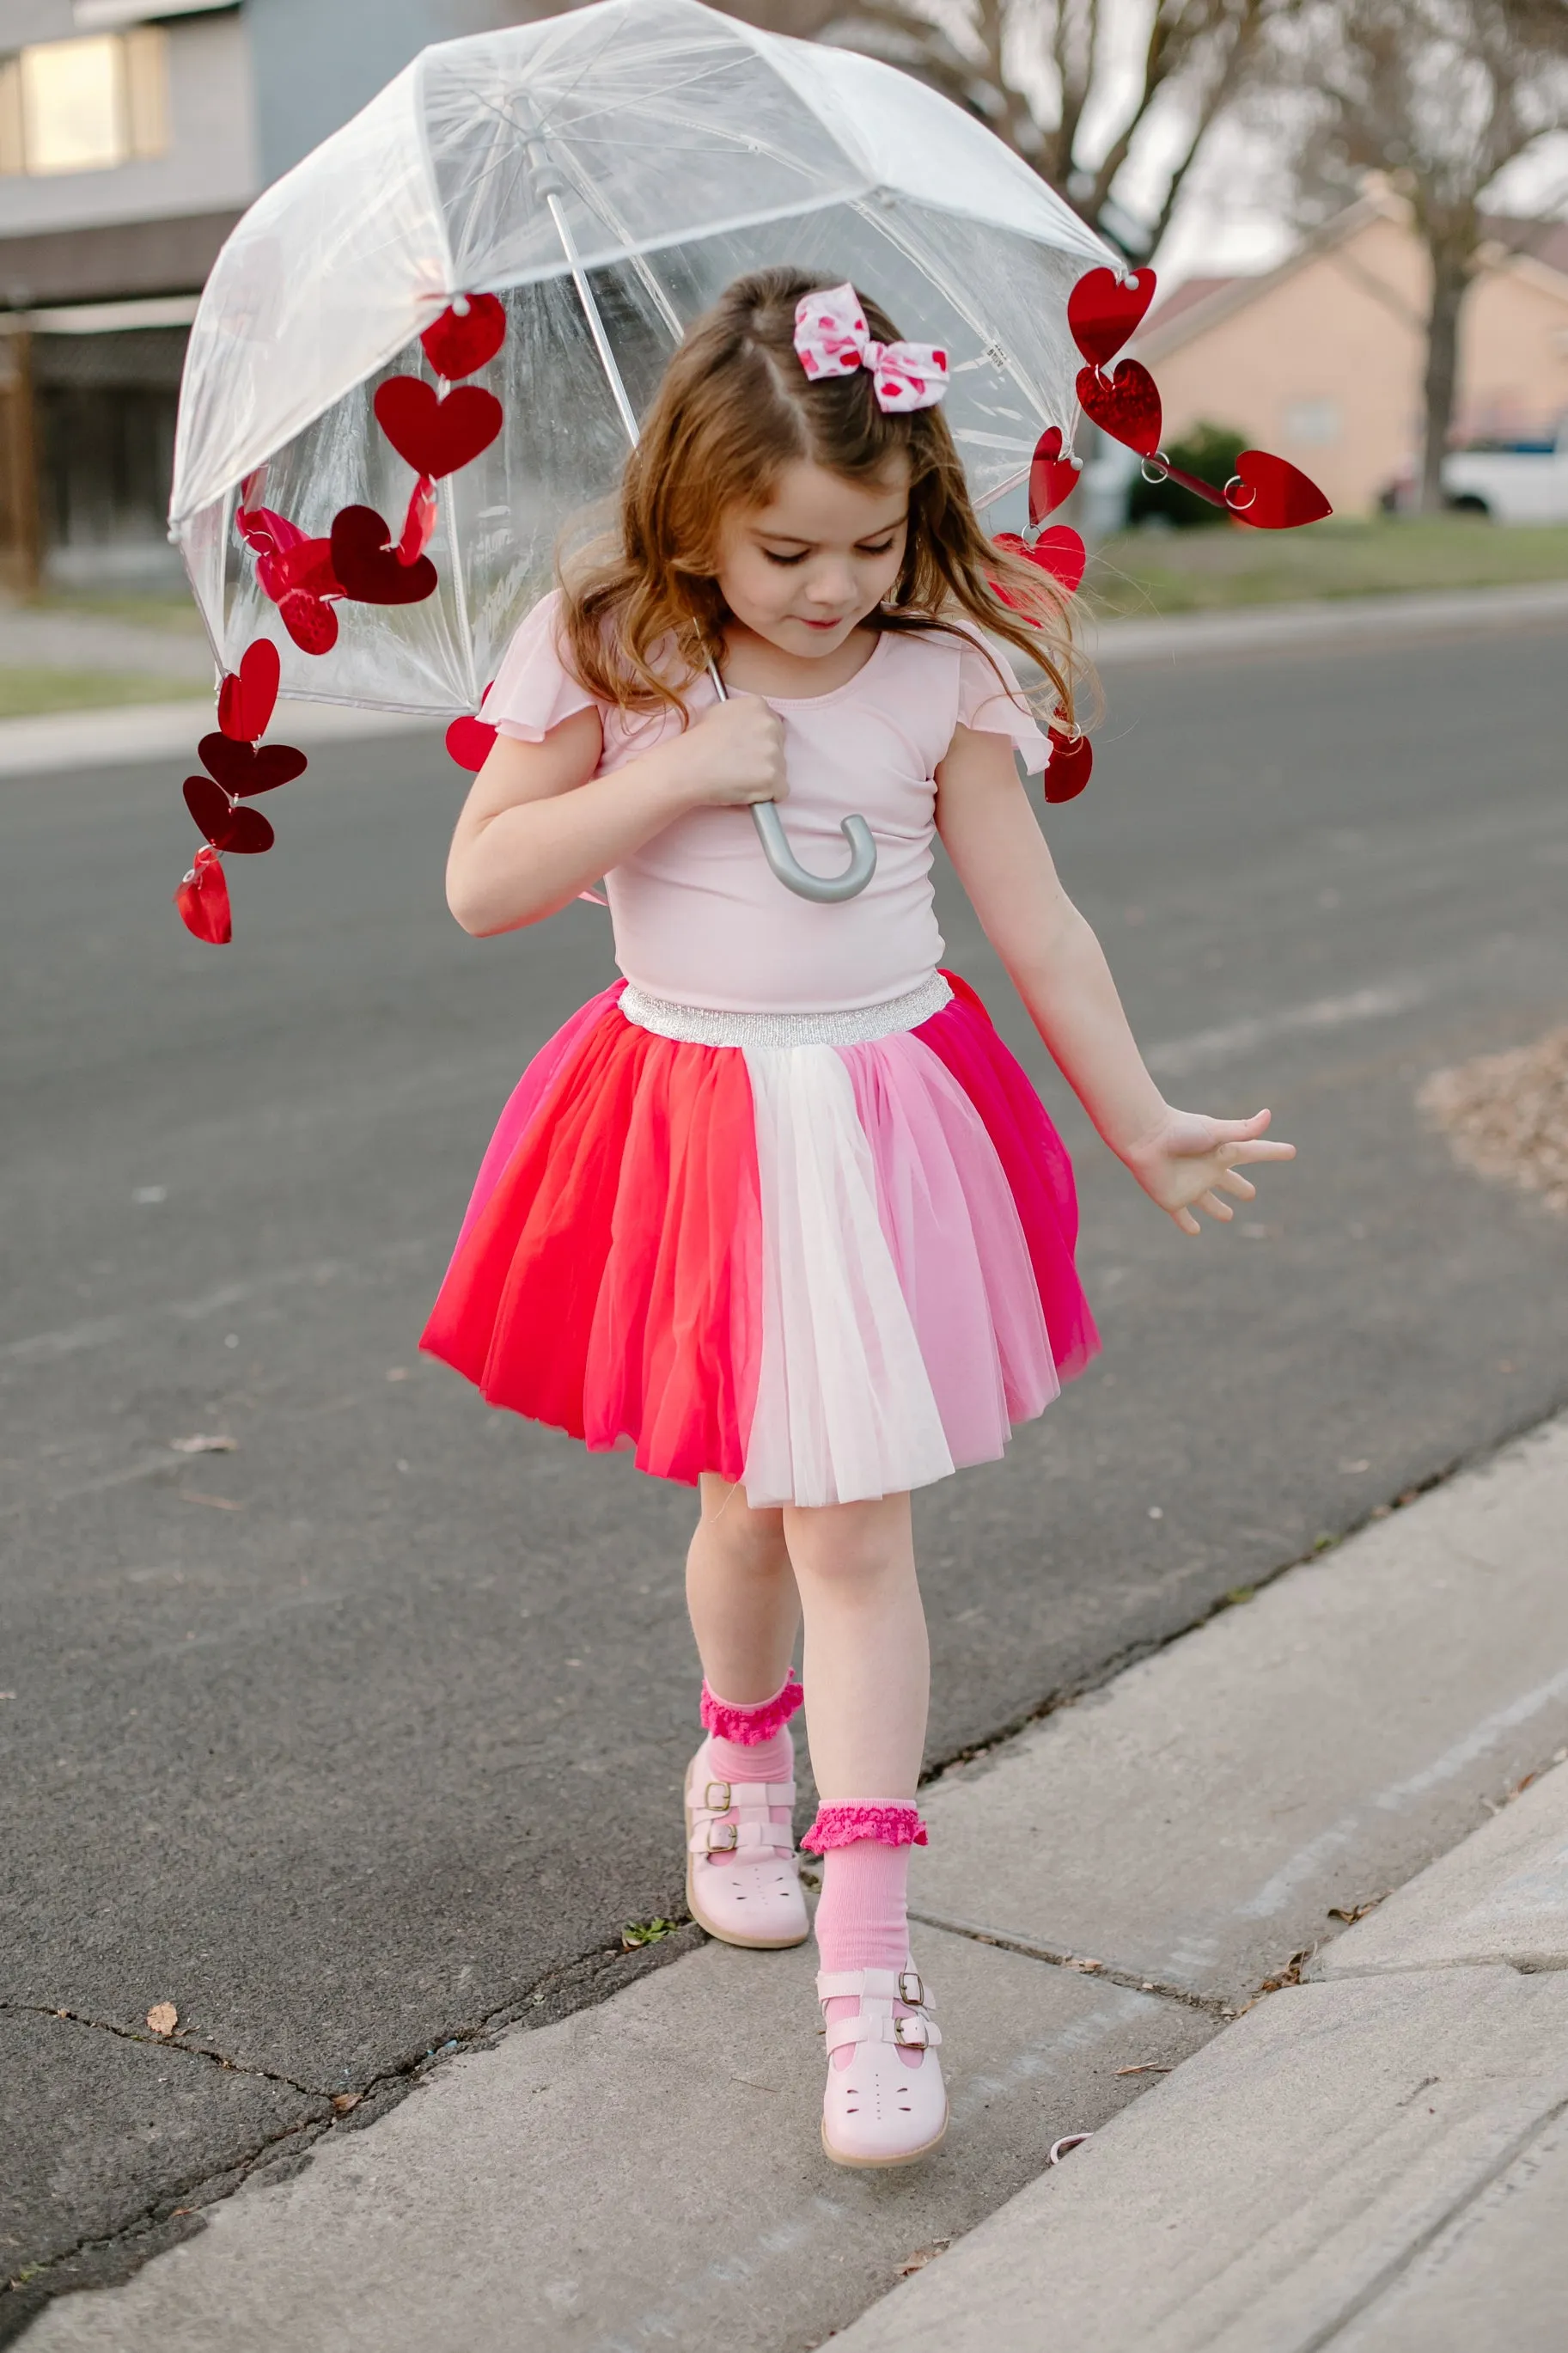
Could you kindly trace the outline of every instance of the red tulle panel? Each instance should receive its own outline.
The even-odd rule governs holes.
[[[762,1237],[752,1100],[742,1054],[663,1039],[624,1020],[609,997],[592,1024],[576,1021],[569,1051],[552,1040],[547,1084],[530,1088],[530,1071],[502,1121],[510,1150],[499,1132],[465,1229],[421,1344],[474,1382],[490,1402],[570,1432],[595,1449],[631,1447],[642,1470],[692,1484],[704,1469],[738,1481],[743,1467],[760,1357]]]
[[[991,1138],[1015,1198],[1028,1246],[1058,1377],[1063,1382],[1080,1373],[1100,1349],[1100,1338],[1073,1261],[1079,1225],[1076,1189],[1068,1154],[1025,1071],[998,1035],[978,995],[954,973],[947,973],[954,996],[949,1003],[914,1033],[941,1059],[969,1097]]]

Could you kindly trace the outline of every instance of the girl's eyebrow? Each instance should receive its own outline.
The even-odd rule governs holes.
[[[754,527],[759,537],[796,546],[807,547],[816,543],[806,538],[773,529],[759,522]],[[859,535],[856,545],[866,540],[879,538],[909,520],[907,508],[900,516],[877,526]]]

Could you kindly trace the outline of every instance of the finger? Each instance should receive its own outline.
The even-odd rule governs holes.
[[[1228,1204],[1221,1200],[1214,1190],[1205,1192],[1199,1198],[1198,1204],[1206,1213],[1220,1222],[1228,1222],[1234,1218],[1234,1211]]]
[[[1257,1196],[1257,1187],[1233,1169],[1226,1169],[1215,1178],[1215,1185],[1244,1202],[1255,1199]]]
[[[1202,1232],[1200,1223],[1189,1208],[1183,1208],[1171,1213],[1179,1229],[1186,1235],[1196,1236]]]
[[[1272,1113],[1265,1108],[1246,1120],[1238,1121],[1210,1120],[1209,1124],[1216,1139],[1226,1141],[1245,1141],[1262,1134],[1270,1124]]]
[[[1228,1147],[1225,1155],[1227,1161],[1238,1165],[1247,1165],[1258,1162],[1289,1160],[1296,1157],[1296,1147],[1289,1143],[1269,1141],[1247,1143]]]

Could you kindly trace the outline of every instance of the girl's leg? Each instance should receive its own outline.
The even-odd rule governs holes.
[[[914,1564],[909,1497],[902,1495],[852,1505],[784,1511],[784,1528],[801,1593],[805,1624],[805,1670],[813,1762],[822,1803],[806,1843],[823,1855],[823,1883],[816,1926],[822,1968],[818,1981],[830,2056],[823,2123],[824,2148],[837,2162],[871,2167],[907,2163],[933,2148],[945,2132],[948,2101],[931,2045],[941,2038],[924,2012],[925,1990],[910,1968],[906,1894],[910,1846],[925,1838],[914,1801],[929,1700],[929,1646]]]
[[[739,1487],[705,1473],[701,1482],[701,1515],[688,1555],[688,1604],[704,1669],[701,1716],[708,1736],[687,1772],[688,1905],[701,1926],[725,1941],[773,1948],[804,1941],[809,1930],[793,1848],[794,1746],[787,1725],[801,1699],[789,1670],[800,1609],[779,1512],[752,1512]]]

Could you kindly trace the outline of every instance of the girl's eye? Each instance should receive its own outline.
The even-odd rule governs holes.
[[[798,565],[805,561],[805,550],[790,554],[780,554],[764,548],[763,552],[767,560],[773,565],[787,567]]]
[[[885,542],[875,545],[861,543],[858,552],[861,555],[870,557],[879,557],[889,552],[894,543],[890,535]]]

